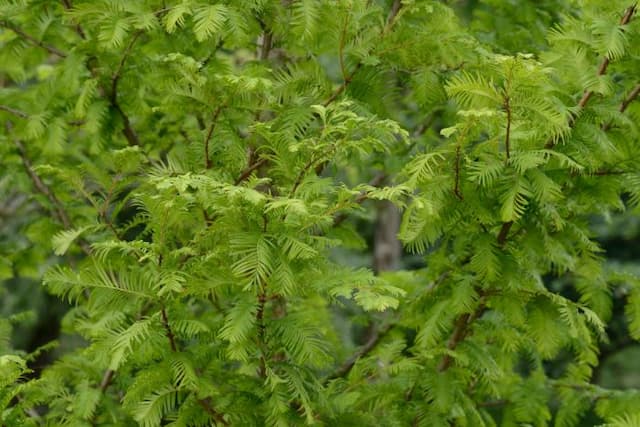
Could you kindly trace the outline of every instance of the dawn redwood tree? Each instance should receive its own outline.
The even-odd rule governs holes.
[[[0,188],[4,196],[31,200],[12,211],[24,235],[1,245],[0,276],[42,273],[45,290],[72,304],[62,323],[64,332],[83,339],[44,369],[32,363],[50,345],[29,354],[11,348],[11,327],[26,317],[19,314],[0,323],[0,418],[5,426],[259,426],[263,425],[408,426],[578,425],[587,414],[607,426],[640,426],[640,392],[602,389],[590,382],[611,314],[611,292],[625,292],[629,334],[640,340],[640,280],[624,271],[607,269],[589,224],[593,220],[640,204],[640,35],[636,4],[631,0],[510,2],[485,0],[454,5],[431,0],[61,0],[1,0],[0,5]],[[349,266],[337,254],[366,246],[361,224],[371,220],[377,206],[390,201],[404,211],[399,236],[406,249],[424,260],[419,269],[374,272]],[[344,328],[369,323],[364,342],[354,343]],[[559,280],[571,286],[573,298],[559,291]]]

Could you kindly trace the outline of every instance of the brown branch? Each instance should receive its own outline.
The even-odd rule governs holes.
[[[255,162],[246,168],[234,182],[234,185],[238,185],[249,177],[252,173],[254,171],[267,162],[267,158],[263,158]]]
[[[504,99],[504,103],[503,105],[506,111],[507,115],[507,120],[505,138],[505,143],[504,141],[505,147],[506,157],[505,162],[510,158],[510,143],[512,116],[512,112],[510,104],[510,99],[507,94]]]
[[[129,43],[125,49],[117,67],[111,78],[111,90],[109,96],[109,100],[114,109],[119,113],[123,121],[123,133],[130,146],[139,146],[140,144],[139,139],[131,124],[130,120],[121,107],[117,99],[118,93],[118,84],[121,77],[123,68],[128,57],[135,43],[142,33],[142,30],[138,30],[132,37]]]
[[[346,89],[353,79],[355,75],[364,64],[360,61],[356,65],[352,71],[347,76],[344,69],[342,70],[343,80],[342,84],[335,90],[323,104],[325,107],[334,102]],[[381,33],[381,37],[384,37],[392,28],[401,9],[402,5],[401,0],[394,0],[394,2],[387,18],[387,23]],[[343,68],[341,54],[339,60]],[[341,43],[343,43],[342,38],[341,39]]]
[[[636,3],[626,9],[625,13],[620,21],[620,26],[628,24],[635,12],[636,8]],[[601,76],[605,74],[607,70],[610,60],[608,56],[605,56],[602,61],[599,67],[596,75]],[[586,90],[583,95],[578,104],[578,108],[582,109],[585,107],[593,93],[594,92],[590,90]]]
[[[461,192],[460,187],[460,172],[461,152],[461,148],[459,143],[456,148],[455,164],[454,171],[454,179],[455,183],[454,188],[454,193],[457,198],[462,201],[464,198]]]
[[[464,340],[469,333],[470,328],[473,322],[483,314],[486,309],[486,304],[482,297],[479,305],[473,313],[467,313],[460,315],[456,321],[453,332],[447,344],[447,349],[453,352],[460,342]],[[452,356],[449,354],[445,354],[438,367],[438,372],[444,372],[450,367],[453,360]]]
[[[384,172],[379,172],[369,181],[368,185],[375,187],[379,187],[386,180],[387,176]],[[343,213],[334,216],[333,228],[338,226],[347,219],[347,215]],[[363,203],[364,201],[368,199],[368,195],[366,191],[362,191],[354,200],[354,203],[359,204]]]
[[[9,113],[17,117],[25,119],[29,117],[29,114],[28,114],[24,112],[5,105],[0,105],[0,111],[4,111]]]
[[[261,348],[260,363],[259,369],[258,373],[260,377],[265,378],[266,376],[266,357],[264,353],[264,347],[266,332],[266,327],[264,323],[264,313],[266,301],[267,301],[266,290],[263,288],[258,296],[258,308],[256,312],[256,322],[258,330],[258,343]]]
[[[123,122],[123,133],[128,142],[130,146],[135,146],[139,145],[139,140],[137,135],[131,124],[129,119],[125,112],[122,109],[116,101],[112,103],[113,108],[118,112],[119,116],[120,115]]]
[[[217,120],[224,107],[224,104],[220,104],[212,114],[211,124],[205,137],[204,144],[205,166],[206,169],[210,169],[212,167],[212,163],[209,157],[209,143],[217,123]]]
[[[343,81],[347,81],[347,77],[344,60],[344,50],[346,38],[347,28],[349,20],[349,13],[345,17],[343,26],[339,42],[338,56],[340,68],[343,80]]]
[[[400,0],[394,0],[389,15],[387,19],[387,26],[386,26],[384,31],[385,33],[389,31],[395,23],[397,17],[400,10],[402,6],[402,1]]]
[[[623,16],[620,21],[620,25],[627,25],[630,21],[636,11],[637,3],[627,8]],[[577,105],[578,109],[580,110],[584,109],[591,98],[594,91],[586,89],[583,94]],[[601,76],[605,74],[610,63],[610,59],[606,54],[597,70],[596,76]],[[569,122],[569,127],[573,128],[577,119],[577,112],[571,115]],[[545,148],[552,148],[555,144],[555,139],[551,139],[545,144]]]
[[[374,332],[366,343],[361,347],[351,356],[337,369],[324,380],[325,385],[331,380],[339,378],[344,378],[348,375],[359,359],[365,356],[375,349],[384,336],[390,331],[392,326],[391,324],[387,324]]]
[[[629,173],[629,171],[611,170],[599,170],[590,174],[590,175],[595,176],[605,176],[622,175],[626,173]]]
[[[362,62],[359,62],[351,73],[343,79],[343,83],[337,88],[323,104],[326,107],[332,103],[345,91],[347,87],[351,82],[354,76],[359,69],[363,66]]]
[[[507,405],[511,402],[510,401],[505,399],[500,399],[498,400],[488,401],[476,403],[478,407],[486,407],[484,408],[493,407],[498,407]]]
[[[265,22],[261,19],[258,20],[260,26],[262,30],[261,40],[259,46],[258,58],[261,60],[267,60],[270,52],[273,46],[273,34],[268,28]]]
[[[509,231],[514,221],[504,222],[497,238],[499,245],[503,246],[506,241]],[[627,8],[623,16],[620,21],[620,25],[625,25],[629,23],[636,10],[637,4],[635,4]],[[578,109],[581,110],[585,108],[594,91],[586,90],[577,105]],[[606,73],[610,60],[608,56],[605,56],[598,68],[597,76],[601,76]],[[620,111],[624,111],[628,105],[624,103],[628,99],[632,99],[628,102],[630,102],[638,96],[637,91],[634,96],[634,89],[628,98],[624,100],[620,107]],[[572,114],[569,121],[569,128],[574,128],[577,118],[577,114]],[[555,145],[556,141],[552,138],[550,138],[545,145],[545,148],[550,149]],[[610,123],[602,127],[605,131],[610,127]],[[640,92],[640,87],[635,87],[639,90]]]
[[[14,143],[17,147],[20,158],[26,171],[36,190],[42,194],[48,199],[52,206],[54,213],[65,229],[71,229],[72,225],[71,221],[60,201],[52,191],[47,184],[44,183],[39,175],[34,171],[32,163],[28,156],[25,148],[21,141],[15,140]]]
[[[503,246],[506,242],[508,235],[509,232],[514,223],[513,221],[510,221],[503,223],[501,228],[497,237],[497,243],[501,246]]]
[[[623,113],[628,107],[640,94],[640,84],[639,82],[633,89],[630,93],[621,103],[619,108],[619,112]]]
[[[76,24],[75,28],[76,32],[83,40],[86,39],[86,35],[85,35],[84,31],[80,25],[81,24]],[[62,0],[62,2],[63,6],[66,11],[70,11],[73,7],[73,6],[70,0]]]
[[[161,310],[162,321],[167,337],[169,341],[172,352],[178,352],[175,337],[169,323],[166,311],[164,307]]]
[[[132,37],[129,43],[126,47],[119,62],[115,72],[112,74],[111,81],[111,99],[116,100],[118,82],[122,75],[122,71],[124,67],[125,63],[131,52],[137,40],[143,32],[142,30],[138,30]]]
[[[300,171],[293,185],[290,193],[290,197],[293,197],[298,188],[301,184],[303,180],[306,175],[318,160],[327,155],[336,149],[335,145],[332,145],[326,152],[322,152],[319,156],[312,155],[308,161],[303,167]],[[328,161],[327,159],[319,164],[316,168],[316,173],[320,174]]]
[[[102,380],[100,384],[99,389],[101,393],[104,393],[111,383],[115,375],[115,371],[110,369],[107,369],[104,374]]]
[[[432,292],[434,290],[444,282],[449,276],[451,272],[449,271],[445,271],[439,275],[439,277],[428,286],[427,287],[425,292],[428,293]]]
[[[66,58],[67,54],[53,46],[48,45],[25,32],[17,26],[9,22],[4,20],[0,20],[0,26],[7,28],[31,43],[53,54],[62,58]]]
[[[211,405],[210,398],[204,399],[197,399],[198,404],[213,418],[216,422],[226,426],[230,424],[223,418],[223,415],[216,411]]]

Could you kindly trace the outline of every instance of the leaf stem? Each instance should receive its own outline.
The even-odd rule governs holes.
[[[68,55],[64,52],[54,46],[48,45],[32,36],[24,31],[19,27],[5,20],[0,20],[0,26],[4,27],[11,30],[18,35],[36,46],[40,47],[48,52],[61,58],[66,58]]]

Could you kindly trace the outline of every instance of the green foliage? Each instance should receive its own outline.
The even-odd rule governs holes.
[[[0,280],[35,276],[49,293],[71,304],[62,322],[64,335],[78,339],[44,368],[34,362],[49,346],[30,353],[13,347],[12,331],[27,315],[0,320],[0,419],[4,425],[203,426],[207,425],[448,426],[578,425],[589,412],[607,427],[639,424],[639,392],[603,389],[591,383],[612,313],[612,293],[624,293],[629,336],[640,340],[640,280],[624,271],[609,271],[590,222],[626,210],[636,213],[640,198],[638,81],[640,34],[635,4],[626,1],[460,2],[458,13],[443,2],[428,0],[274,1],[80,1],[0,0],[0,151],[2,212],[12,219],[0,228]],[[350,266],[340,255],[368,241],[357,225],[371,220],[381,200],[403,209],[399,239],[421,262],[416,271],[378,271]],[[366,327],[365,339],[353,339],[351,329]]]

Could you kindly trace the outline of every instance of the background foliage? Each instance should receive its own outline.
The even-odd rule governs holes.
[[[470,425],[639,426],[637,341],[640,337],[640,282],[637,278],[638,205],[640,201],[638,106],[640,57],[637,7],[632,1],[505,1],[351,0],[141,1],[0,0],[0,236],[2,295],[0,334],[0,415],[4,425],[328,425]]]

